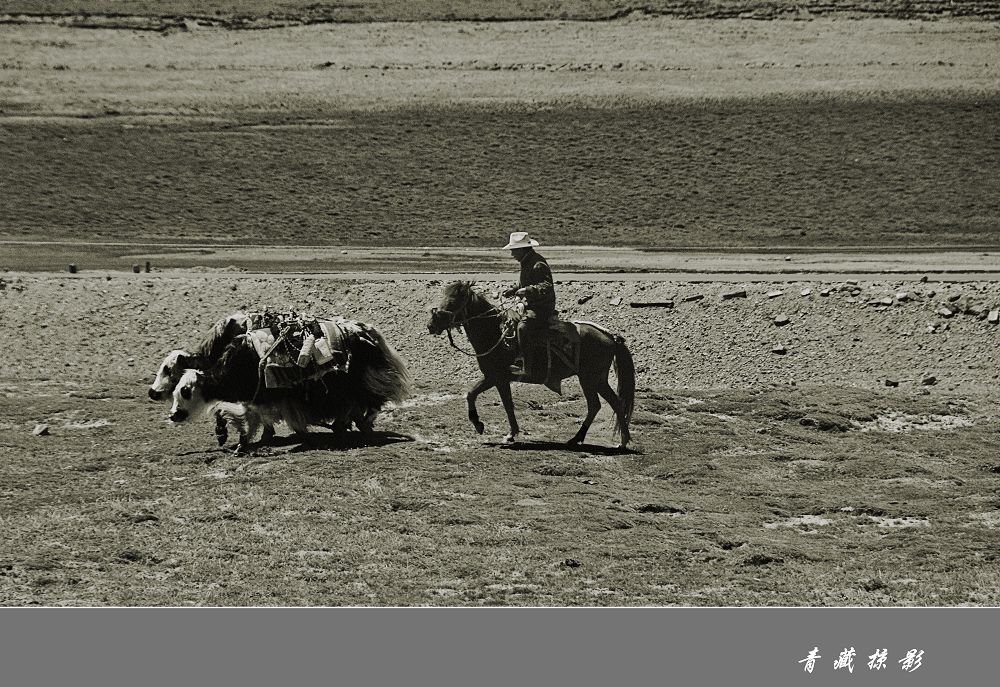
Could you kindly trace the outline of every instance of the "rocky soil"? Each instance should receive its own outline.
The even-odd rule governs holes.
[[[916,389],[936,386],[962,392],[990,392],[995,386],[1000,285],[993,282],[943,283],[851,280],[842,282],[757,282],[744,284],[657,282],[560,282],[556,289],[564,317],[593,321],[624,334],[635,356],[640,388],[754,388],[777,384],[827,384],[882,388],[889,382]],[[4,329],[13,335],[5,349],[5,378],[11,382],[71,379],[97,386],[115,380],[147,385],[161,358],[171,348],[194,345],[216,320],[237,309],[269,306],[348,317],[376,324],[409,362],[421,390],[461,390],[476,377],[475,363],[425,331],[428,309],[439,302],[444,278],[434,280],[365,282],[295,277],[260,277],[222,272],[176,278],[168,272],[145,275],[5,276],[0,293]],[[495,301],[501,284],[486,281],[478,286]]]

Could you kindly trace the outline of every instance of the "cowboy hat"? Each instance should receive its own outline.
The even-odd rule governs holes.
[[[528,232],[514,232],[510,234],[510,241],[503,249],[528,248],[534,247],[540,245],[538,241],[530,238]]]

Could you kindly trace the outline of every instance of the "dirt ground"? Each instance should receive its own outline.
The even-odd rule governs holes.
[[[617,453],[606,407],[580,450],[564,448],[586,410],[575,381],[562,395],[520,385],[514,392],[524,440],[510,448],[498,442],[507,429],[495,393],[479,399],[487,430],[480,438],[466,420],[464,392],[477,377],[473,361],[424,329],[428,310],[439,298],[443,280],[362,282],[208,272],[203,275],[6,275],[0,299],[7,339],[1,389],[4,539],[0,547],[0,600],[9,605],[995,605],[999,570],[993,544],[1000,514],[994,482],[1000,465],[988,449],[997,435],[996,327],[987,316],[1000,302],[997,282],[762,282],[749,284],[577,281],[557,285],[566,316],[591,320],[623,333],[635,356],[639,386],[632,451]],[[317,427],[306,444],[288,437],[243,457],[216,446],[208,421],[170,425],[166,406],[146,399],[146,387],[166,350],[197,342],[214,320],[240,307],[265,305],[351,317],[377,324],[409,364],[417,384],[414,398],[383,413],[367,446],[355,433],[341,443]],[[669,300],[674,308],[633,308],[630,303]],[[481,282],[492,299],[501,283]],[[747,296],[722,299],[742,286]]]

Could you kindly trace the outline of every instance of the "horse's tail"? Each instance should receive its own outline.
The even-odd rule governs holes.
[[[634,362],[631,352],[627,346],[623,337],[617,335],[614,337],[615,347],[614,366],[617,378],[617,392],[621,405],[621,413],[616,415],[616,422],[615,433],[627,437],[634,408],[636,379]]]
[[[395,402],[401,402],[412,394],[413,381],[405,363],[394,349],[374,327],[370,327],[369,333],[374,340],[380,352],[384,363],[370,366],[365,370],[364,378],[368,391],[376,397]]]

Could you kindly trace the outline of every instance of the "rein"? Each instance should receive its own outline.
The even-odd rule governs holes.
[[[451,328],[464,326],[466,322],[477,319],[484,319],[502,313],[497,307],[491,305],[489,309],[481,313],[466,317],[458,322],[458,315],[466,310],[472,298],[471,290],[470,294],[461,308],[452,313],[452,320],[451,325],[445,330],[447,334],[451,347],[463,354],[470,357],[480,358],[490,355],[509,337],[504,333],[502,325],[500,336],[496,343],[483,353],[469,352],[459,347],[453,340]]]
[[[468,352],[459,347],[454,341],[452,337],[451,328],[447,328],[446,332],[451,346],[456,350],[465,355],[478,358],[487,356],[497,349],[504,341],[507,337],[502,331],[499,339],[490,349],[482,353]]]

